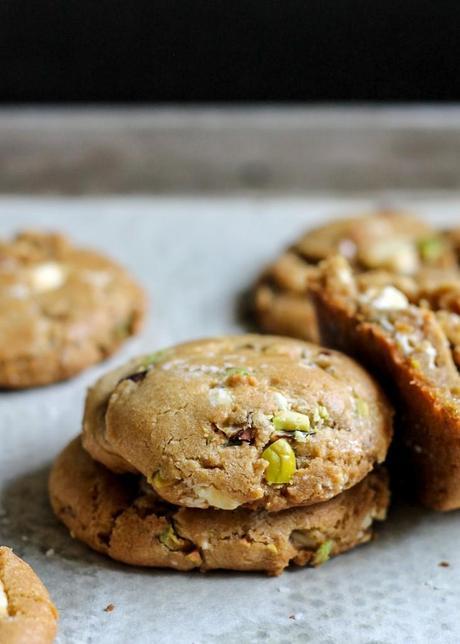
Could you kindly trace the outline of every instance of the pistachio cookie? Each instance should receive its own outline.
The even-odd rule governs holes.
[[[401,276],[416,275],[421,269],[456,269],[457,262],[453,241],[446,236],[435,231],[425,223],[410,215],[385,211],[373,215],[336,220],[307,232],[264,272],[256,286],[253,297],[254,314],[261,328],[267,332],[283,334],[319,342],[319,334],[314,310],[309,293],[311,283],[316,279],[318,262],[331,255],[340,254],[348,259],[356,272],[364,272],[377,270]]]
[[[264,570],[271,574],[280,574],[291,562],[300,565],[317,565],[372,538],[372,521],[385,519],[389,498],[386,474],[380,470],[373,472],[351,489],[324,503],[270,514],[263,510],[253,511],[242,509],[232,511],[179,508],[162,501],[142,477],[114,474],[91,458],[82,448],[79,437],[71,443],[56,460],[50,475],[50,498],[55,513],[74,535],[94,549],[124,563],[135,565],[173,568],[186,571],[197,568],[203,571],[220,568],[238,570]]]
[[[142,291],[125,270],[112,261],[94,252],[76,248],[62,235],[31,232],[23,232],[9,242],[0,242],[0,335],[2,339],[0,350],[0,388],[20,388],[46,384],[65,379],[111,354],[130,335],[138,330],[143,316],[145,304]]]
[[[401,420],[399,425],[413,465],[413,476],[421,499],[427,506],[440,510],[460,508],[460,378],[446,331],[433,311],[411,304],[404,293],[393,286],[383,285],[379,287],[366,285],[355,275],[344,258],[336,257],[324,261],[317,286],[314,290],[323,340],[328,344],[356,356],[385,381],[394,394]]]
[[[5,644],[47,644],[53,642],[56,635],[58,614],[45,587],[28,564],[15,555],[10,548],[0,546],[0,643]]]
[[[302,341],[272,336],[245,335],[195,341],[136,359],[102,377],[88,393],[85,410],[83,445],[94,458],[116,472],[141,473],[162,498],[176,505],[201,508],[212,507],[231,510],[243,505],[250,508],[264,507],[270,511],[326,501],[362,480],[374,466],[384,460],[391,439],[392,410],[377,384],[360,366],[345,356]]]

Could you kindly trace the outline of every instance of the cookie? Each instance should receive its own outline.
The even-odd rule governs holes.
[[[397,275],[414,275],[423,269],[456,269],[457,261],[453,242],[449,237],[435,231],[425,223],[410,215],[385,211],[373,215],[335,220],[325,225],[307,232],[263,273],[254,290],[252,307],[254,315],[259,325],[265,332],[283,334],[318,342],[319,332],[312,303],[309,294],[310,285],[317,275],[317,263],[331,255],[340,254],[348,259],[355,271],[361,272],[378,270]]]
[[[92,456],[116,472],[132,472],[144,475],[160,496],[174,505],[232,510],[240,506],[265,508],[271,511],[326,501],[363,479],[374,466],[384,460],[391,439],[392,411],[382,391],[363,369],[347,357],[298,340],[270,336],[244,335],[189,342],[152,355],[138,358],[104,376],[89,392],[86,402],[83,443]]]
[[[29,565],[14,554],[10,548],[2,546],[0,550],[0,643],[5,644],[47,644],[53,642],[56,635],[58,613],[45,587]]]
[[[412,474],[420,499],[429,507],[439,510],[452,510],[460,507],[460,378],[447,336],[435,313],[430,310],[411,304],[403,292],[391,286],[365,287],[342,257],[334,257],[324,262],[318,284],[314,291],[322,337],[325,343],[356,356],[386,383],[388,390],[392,391],[400,420],[398,426],[410,456]]]
[[[112,261],[92,251],[76,248],[62,235],[33,232],[22,232],[10,242],[0,242],[0,335],[2,339],[0,350],[0,388],[21,388],[47,384],[68,378],[113,353],[126,338],[138,330],[144,314],[145,302],[142,291],[125,270]]]
[[[248,571],[261,570],[276,575],[291,563],[299,565],[316,565],[371,538],[373,520],[384,520],[389,500],[387,477],[383,471],[375,471],[351,489],[324,503],[301,508],[293,508],[272,514],[263,510],[253,511],[242,509],[232,511],[179,508],[162,501],[140,476],[116,475],[92,459],[82,448],[78,437],[64,450],[53,465],[49,483],[51,504],[56,515],[68,528],[74,536],[96,550],[126,564],[172,568],[185,571],[197,568],[204,571],[218,568]]]

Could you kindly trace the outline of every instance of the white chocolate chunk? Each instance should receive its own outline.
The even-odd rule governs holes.
[[[414,336],[401,333],[396,333],[395,338],[396,342],[405,355],[408,355],[414,351],[414,347],[417,341],[417,340]]]
[[[428,369],[435,369],[436,365],[435,361],[437,356],[437,352],[435,348],[428,340],[424,340],[420,345],[420,349],[427,355],[428,359]]]
[[[3,583],[0,580],[0,619],[3,617],[7,617],[8,615],[8,598],[5,591]]]
[[[399,273],[410,274],[414,273],[419,266],[419,259],[417,250],[413,243],[408,239],[386,239],[382,241],[378,241],[362,251],[362,260],[368,267],[373,268],[383,267]]]
[[[409,304],[407,297],[399,290],[392,286],[387,286],[382,289],[371,288],[361,297],[361,301],[365,303],[369,303],[372,307],[378,310],[402,310],[407,308]]]
[[[280,392],[276,392],[272,395],[274,399],[278,409],[281,410],[288,410],[289,407],[287,399]]]
[[[54,262],[47,262],[38,265],[29,271],[29,275],[30,283],[33,290],[37,293],[41,293],[59,288],[65,282],[65,271],[61,264]]]
[[[212,406],[230,405],[233,403],[233,399],[231,393],[226,389],[222,387],[217,387],[209,390],[209,401]]]
[[[237,508],[241,503],[224,493],[219,491],[212,486],[208,487],[200,487],[196,488],[196,493],[199,498],[207,502],[210,506],[226,510],[232,510]]]

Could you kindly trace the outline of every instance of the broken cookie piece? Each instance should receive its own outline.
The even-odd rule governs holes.
[[[362,274],[380,272],[386,281],[409,282],[409,287],[417,283],[421,272],[451,271],[451,277],[458,271],[455,240],[444,234],[436,231],[418,218],[402,212],[383,211],[359,217],[337,219],[317,228],[308,231],[264,271],[253,290],[252,301],[253,314],[262,330],[318,342],[320,337],[314,309],[310,296],[310,287],[315,282],[319,262],[332,255],[340,254],[348,260],[355,273]],[[460,286],[460,273],[456,273],[456,281]]]
[[[400,421],[398,425],[410,454],[414,478],[420,498],[427,506],[439,510],[452,510],[460,507],[460,378],[445,327],[435,312],[409,302],[402,292],[388,291],[388,286],[371,287],[354,274],[348,262],[343,257],[333,257],[322,263],[317,286],[313,289],[323,342],[359,358],[393,393]]]

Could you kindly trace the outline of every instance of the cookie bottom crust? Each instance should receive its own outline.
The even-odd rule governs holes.
[[[64,523],[74,536],[95,550],[121,562],[133,565],[172,568],[183,571],[221,569],[248,571],[265,571],[273,576],[279,574],[290,564],[317,565],[336,555],[371,539],[373,520],[384,520],[389,502],[388,480],[384,469],[375,470],[357,485],[329,501],[311,506],[294,508],[275,513],[238,509],[233,511],[180,508],[164,502],[138,476],[114,474],[92,459],[81,446],[81,441],[78,437],[67,446],[54,463],[49,480],[50,500],[56,516]]]

